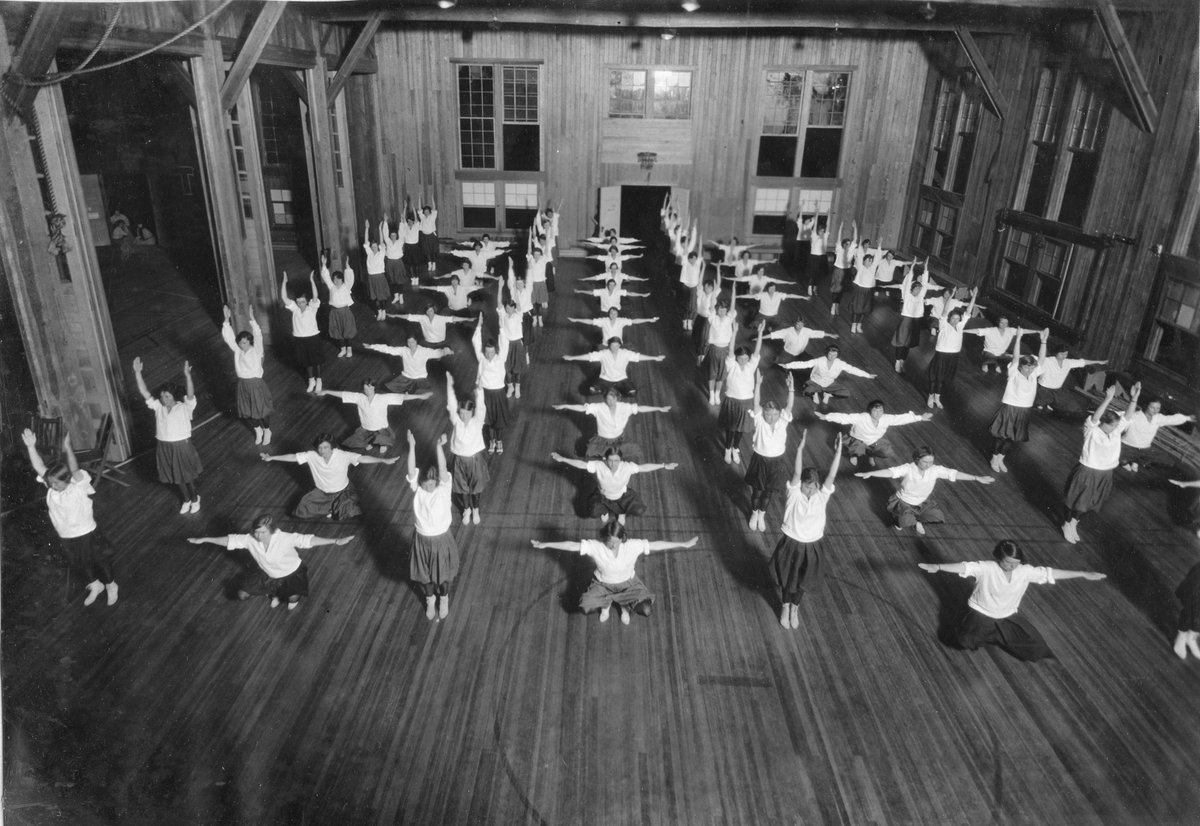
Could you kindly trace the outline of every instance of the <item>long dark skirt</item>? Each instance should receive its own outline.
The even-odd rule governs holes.
[[[297,362],[298,366],[302,368],[318,367],[324,364],[325,358],[324,344],[318,335],[295,337],[293,339]]]
[[[829,262],[827,254],[810,254],[806,257],[806,271],[807,283],[811,285],[815,285],[818,279],[823,277],[828,273],[829,267]]]
[[[295,572],[285,577],[273,578],[258,569],[247,570],[238,579],[236,585],[237,590],[255,596],[268,596],[285,601],[293,601],[292,597],[298,599],[309,595],[308,565],[302,562]]]
[[[420,232],[419,238],[421,254],[426,264],[431,263],[437,263],[439,255],[439,239],[437,233],[428,233]]]
[[[532,303],[542,305],[548,305],[549,301],[549,292],[546,281],[535,281],[530,285],[531,289],[530,299]]]
[[[724,381],[727,374],[726,360],[729,353],[729,346],[724,347],[708,344],[706,348],[705,357],[703,366],[705,377],[708,381]]]
[[[785,595],[803,591],[815,591],[822,585],[824,568],[823,562],[824,552],[823,540],[807,543],[800,542],[784,534],[779,539],[770,562],[771,573],[775,583]]]
[[[336,307],[329,310],[329,336],[336,341],[351,339],[357,337],[357,328],[351,307]]]
[[[469,456],[452,455],[452,492],[456,494],[479,494],[484,491],[490,478],[490,473],[484,452],[481,451],[473,455]]]
[[[374,301],[381,301],[387,299],[391,294],[391,289],[385,273],[367,273],[367,285],[369,298]]]
[[[752,456],[746,472],[745,481],[753,490],[779,492],[783,490],[788,468],[788,464],[786,454],[775,457],[764,457],[755,452]]]
[[[352,483],[338,493],[328,493],[315,488],[304,495],[298,504],[294,514],[298,519],[314,519],[330,517],[340,520],[353,519],[361,514],[356,491]]]
[[[243,418],[260,419],[270,416],[273,411],[273,400],[269,388],[263,378],[238,378],[236,404],[238,415]]]
[[[484,389],[485,404],[485,424],[489,427],[502,429],[510,423],[510,412],[505,389]]]
[[[509,343],[509,348],[506,363],[506,369],[507,377],[510,382],[517,382],[527,367],[527,357],[523,339],[518,339]]]
[[[989,430],[992,435],[997,438],[1023,442],[1028,441],[1029,422],[1031,415],[1031,408],[1002,404],[993,418]]]
[[[850,312],[857,314],[866,314],[870,313],[873,307],[873,289],[860,286],[856,284],[852,284],[849,288],[852,291],[849,304],[850,306]]]
[[[893,347],[913,348],[919,345],[922,319],[902,316],[899,324],[890,342]]]
[[[409,279],[403,258],[385,258],[385,273],[387,281],[391,284],[394,290],[399,291],[403,291],[408,287]]]
[[[460,566],[460,556],[458,547],[453,534],[449,531],[433,537],[423,535],[415,531],[410,557],[410,580],[419,583],[449,583],[456,577]]]
[[[157,441],[156,456],[157,471],[160,481],[170,484],[188,484],[194,482],[202,472],[203,468],[199,455],[189,438],[178,441]]]
[[[403,246],[403,255],[402,259],[406,267],[420,267],[424,266],[426,262],[423,257],[420,243],[411,244],[405,243]]]
[[[1098,470],[1076,463],[1066,482],[1064,496],[1065,505],[1070,511],[1085,512],[1099,508],[1112,492],[1113,470]]]
[[[69,538],[59,538],[71,572],[85,583],[96,581],[107,584],[114,581],[111,560],[114,555],[114,548],[99,527],[81,536]]]
[[[936,351],[930,363],[927,375],[930,393],[940,393],[946,387],[952,384],[958,368],[959,354]]]
[[[995,619],[968,608],[957,626],[956,635],[958,643],[965,649],[974,650],[985,644],[996,645],[1021,660],[1034,661],[1054,656],[1038,630],[1028,621],[1016,614],[1002,619]]]
[[[735,431],[743,433],[754,432],[754,420],[749,414],[752,408],[753,401],[749,399],[735,399],[726,397],[723,401],[718,418],[718,426],[721,431]]]

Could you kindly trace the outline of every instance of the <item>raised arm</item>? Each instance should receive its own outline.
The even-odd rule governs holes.
[[[1110,386],[1106,389],[1104,398],[1089,418],[1091,424],[1095,426],[1100,424],[1101,418],[1111,403],[1116,394],[1116,384]]]
[[[285,307],[289,307],[292,303],[289,298],[287,288],[287,278],[286,271],[283,271],[280,283],[280,298]]]
[[[410,429],[406,433],[406,440],[408,449],[407,454],[407,477],[411,479],[417,478],[417,465],[415,437]]]
[[[458,401],[454,389],[454,380],[451,373],[447,371],[446,380],[446,391],[447,395],[446,408],[450,419],[453,424],[457,424],[459,420],[458,413]]]
[[[318,301],[318,294],[314,274],[310,269],[310,286],[313,304]]]
[[[795,379],[793,374],[788,372],[785,379],[785,386],[787,391],[787,395],[784,409],[790,412],[793,408],[795,403]],[[761,382],[761,372],[759,375]]]
[[[235,335],[232,326],[232,312],[228,305],[223,305],[223,316],[224,318],[221,329],[222,340],[235,354],[238,350]]]
[[[755,346],[753,353],[753,357],[757,359],[760,357],[762,348],[766,323],[765,320],[760,320],[757,326],[758,330]]]
[[[795,486],[801,483],[803,468],[803,454],[806,443],[807,435],[807,428],[801,431],[800,443],[797,447],[794,463],[793,472],[791,484]]]
[[[143,372],[143,365],[140,357],[135,357],[133,361],[133,369],[137,386],[141,395],[145,400],[149,401],[152,397],[144,379]]]
[[[1136,382],[1132,387],[1130,391],[1130,402],[1124,413],[1124,419],[1130,420],[1136,412],[1138,407],[1138,401],[1140,397],[1141,387],[1141,382]]]
[[[450,481],[450,475],[447,469],[447,464],[445,455],[444,446],[448,442],[448,437],[444,433],[439,436],[435,446],[435,453],[440,483],[445,483]]]
[[[482,360],[484,356],[482,344],[482,330],[483,314],[480,313],[475,329],[472,335],[472,344],[477,360]]]
[[[551,453],[551,458],[557,462],[559,462],[581,470],[587,470],[587,462],[563,456],[556,452]]]
[[[21,437],[23,442],[26,446],[31,465],[37,476],[44,476],[47,470],[45,463],[37,449],[36,436],[31,429],[23,429]]]
[[[835,438],[832,461],[824,483],[825,488],[834,485],[840,465],[842,455],[843,435],[839,432]]]

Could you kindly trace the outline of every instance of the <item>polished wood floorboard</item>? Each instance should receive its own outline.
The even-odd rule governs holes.
[[[699,548],[643,558],[639,573],[659,597],[652,618],[602,625],[576,608],[591,573],[587,560],[531,548],[528,540],[592,537],[597,524],[577,516],[585,475],[549,461],[550,451],[573,452],[592,425],[583,416],[550,410],[554,402],[577,401],[588,371],[558,358],[590,347],[597,332],[567,323],[566,316],[595,315],[592,300],[568,293],[584,264],[565,260],[547,324],[531,348],[533,364],[483,503],[484,524],[455,528],[464,561],[446,621],[429,623],[406,575],[412,516],[402,463],[356,469],[365,515],[355,523],[283,523],[327,535],[357,535],[349,546],[308,551],[313,595],[294,612],[231,599],[229,583],[247,560],[183,538],[243,531],[258,512],[286,513],[311,484],[300,466],[261,463],[247,429],[232,416],[232,365],[217,336],[218,309],[176,273],[137,272],[115,311],[124,364],[140,350],[156,382],[185,356],[196,363],[201,409],[194,439],[205,463],[202,514],[180,518],[175,493],[155,480],[152,450],[132,461],[134,487],[103,486],[96,500],[100,522],[118,547],[119,605],[82,608],[82,584],[67,581],[35,507],[4,520],[3,636],[6,817],[13,823],[310,824],[1185,824],[1200,820],[1200,788],[1189,771],[1200,757],[1200,663],[1177,660],[1168,647],[1177,608],[1171,591],[1197,557],[1196,538],[1170,520],[1162,480],[1121,474],[1105,513],[1085,518],[1081,545],[1068,546],[1056,529],[1059,495],[1081,439],[1075,424],[1042,418],[995,486],[940,483],[949,521],[922,538],[895,533],[886,518],[887,480],[857,481],[845,467],[829,512],[830,569],[824,589],[804,599],[799,630],[783,631],[766,568],[783,508],[773,503],[766,536],[745,530],[747,495],[738,472],[723,463],[714,420],[680,332],[673,299],[662,282],[635,310],[663,318],[630,333],[630,347],[669,358],[631,368],[643,404],[671,404],[672,413],[636,416],[631,426],[650,461],[679,461],[679,469],[634,479],[650,510],[630,526],[640,538],[700,538]],[[916,562],[984,558],[1004,536],[1024,543],[1038,564],[1106,571],[1110,579],[1030,589],[1022,608],[1055,649],[1057,660],[1026,665],[998,651],[961,652],[938,639],[969,593],[969,581],[921,573]],[[900,450],[930,443],[944,464],[986,473],[986,426],[1002,392],[997,377],[980,375],[968,355],[944,414],[890,434]],[[848,410],[879,396],[894,410],[921,409],[924,392],[890,370],[891,309],[878,307],[859,337],[817,300],[798,309],[816,326],[842,333],[843,357],[880,375],[874,383],[852,378]],[[320,429],[348,435],[353,412],[331,399],[312,399],[278,347],[267,368],[276,400],[274,453],[301,450]],[[370,353],[327,363],[326,387],[339,389],[393,372],[395,361]],[[393,412],[393,423],[420,433],[422,463],[446,419],[439,395]],[[808,457],[827,468],[833,432],[800,403],[797,426],[810,426]],[[359,306],[360,341],[401,342],[398,323],[377,323]],[[475,368],[466,338],[457,330],[448,367],[465,387]],[[928,345],[909,359],[908,372],[921,386]],[[782,393],[779,371],[767,369],[769,392]],[[148,420],[131,404],[143,438]]]

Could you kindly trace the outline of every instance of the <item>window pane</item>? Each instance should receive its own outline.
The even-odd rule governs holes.
[[[799,130],[799,122],[804,90],[804,72],[767,72],[762,135],[797,135]]]
[[[1086,87],[1082,87],[1078,95],[1070,139],[1068,146],[1073,149],[1092,151],[1096,149],[1100,122],[1104,107],[1103,103],[1094,91]]]
[[[764,214],[785,215],[790,196],[790,190],[786,188],[758,188],[755,193],[754,214]]]
[[[937,228],[940,233],[947,234],[954,234],[958,214],[958,210],[942,205],[938,215]]]
[[[951,184],[951,190],[958,194],[965,194],[975,146],[975,135],[971,133],[963,133],[960,139],[959,151]]]
[[[1096,177],[1098,165],[1097,153],[1088,152],[1070,154],[1070,165],[1058,218],[1061,222],[1075,226],[1082,226]]]
[[[506,183],[504,187],[504,201],[506,207],[534,208],[538,207],[538,186],[534,183]]]
[[[931,135],[931,146],[940,150],[948,149],[951,135],[951,126],[954,117],[953,110],[959,96],[952,89],[950,84],[944,78],[940,78],[937,102],[935,113],[934,124]]]
[[[459,112],[460,116],[459,131],[461,162],[463,168],[496,168],[495,153],[493,67],[489,65],[464,65],[459,67]]]
[[[462,202],[465,207],[472,207],[479,206],[494,207],[496,203],[495,184],[491,182],[461,182]]]
[[[540,127],[536,124],[506,124],[502,128],[504,169],[512,171],[538,171],[540,167]]]
[[[797,208],[802,214],[809,216],[830,214],[832,210],[833,190],[800,190],[797,200]]]
[[[1038,308],[1053,316],[1055,312],[1062,285],[1062,282],[1056,279],[1038,277],[1035,282],[1037,292],[1033,302]]]
[[[523,67],[505,66],[503,70],[503,118],[505,123],[531,123],[535,124],[539,122],[538,73],[537,67]]]
[[[646,71],[611,70],[609,81],[609,117],[633,117],[640,118],[645,117]]]
[[[975,134],[977,130],[981,107],[979,101],[974,101],[964,98],[960,109],[957,130],[960,134]]]
[[[810,127],[806,132],[800,175],[804,177],[832,178],[837,176],[838,172],[843,129],[822,129]]]
[[[504,214],[505,229],[526,229],[532,227],[538,210],[535,208],[510,208],[506,207]]]
[[[1036,149],[1032,170],[1024,204],[1021,208],[1028,213],[1036,215],[1043,215],[1046,209],[1049,196],[1055,155],[1055,147],[1048,145],[1039,145]]]
[[[844,126],[849,77],[849,73],[833,73],[817,72],[812,75],[810,108],[808,122],[810,126]]]
[[[794,176],[797,144],[797,138],[790,136],[762,136],[759,141],[759,152],[756,170],[756,174],[760,176],[789,177]]]
[[[653,74],[654,81],[651,117],[673,119],[689,119],[691,115],[691,72],[679,71],[655,70]]]
[[[1062,76],[1058,69],[1044,67],[1040,74],[1031,135],[1031,139],[1036,142],[1057,143],[1057,131],[1061,113],[1063,90]]]
[[[1025,231],[1010,229],[1010,234],[1008,244],[1004,256],[1024,265],[1028,260],[1029,254],[1032,243],[1032,235]]]
[[[463,207],[463,217],[464,227],[469,228],[475,228],[490,229],[496,227],[496,212],[495,208],[474,207]]]
[[[1063,272],[1067,248],[1064,244],[1046,240],[1038,251],[1036,269],[1041,273],[1061,278]]]
[[[1189,380],[1196,376],[1200,370],[1200,337],[1185,332],[1173,326],[1165,325],[1160,322],[1156,326],[1155,337],[1158,345],[1153,355],[1147,354],[1155,362]]]

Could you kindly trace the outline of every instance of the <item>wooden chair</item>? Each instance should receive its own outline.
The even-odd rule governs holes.
[[[62,417],[49,418],[31,414],[29,427],[36,437],[36,446],[39,452],[46,461],[48,466],[62,459]]]
[[[96,446],[90,449],[75,451],[76,458],[80,468],[89,472],[93,478],[93,486],[98,486],[101,480],[108,479],[127,488],[130,484],[117,477],[125,475],[125,471],[115,466],[108,458],[114,435],[114,423],[111,413],[105,413],[102,418],[96,441]]]

